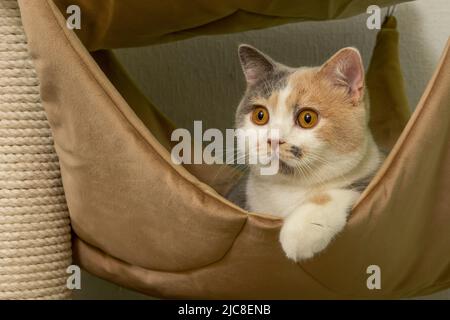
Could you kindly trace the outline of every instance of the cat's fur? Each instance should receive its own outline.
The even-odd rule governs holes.
[[[345,226],[349,211],[360,195],[360,191],[355,186],[369,180],[380,164],[381,155],[368,128],[368,101],[364,83],[364,70],[359,52],[353,48],[342,49],[320,67],[291,68],[276,62],[251,46],[241,45],[239,49],[239,56],[247,83],[247,89],[236,113],[236,128],[263,130],[278,129],[284,143],[279,145],[280,171],[275,175],[261,175],[257,165],[252,165],[244,185],[246,209],[256,212],[273,214],[285,218],[280,234],[281,245],[288,257],[296,261],[309,258],[324,249],[330,242]],[[305,129],[296,124],[296,114],[303,108],[312,108],[318,112],[319,120],[315,128]],[[267,124],[259,126],[252,122],[251,115],[255,105],[266,106],[271,117]],[[264,144],[268,141],[257,141]]]

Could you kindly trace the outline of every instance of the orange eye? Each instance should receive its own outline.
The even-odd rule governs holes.
[[[256,106],[252,113],[252,117],[251,118],[254,123],[258,125],[262,125],[266,124],[269,120],[269,113],[267,109],[265,107],[261,106]]]
[[[308,129],[313,127],[317,124],[318,120],[318,113],[313,110],[309,109],[306,109],[301,111],[298,115],[297,120],[299,125],[303,128]]]

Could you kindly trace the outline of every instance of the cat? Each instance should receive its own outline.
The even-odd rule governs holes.
[[[364,68],[359,51],[351,47],[341,49],[320,67],[308,67],[292,68],[275,61],[252,46],[240,44],[238,52],[247,85],[246,91],[236,111],[235,125],[237,129],[264,130],[264,135],[258,137],[258,146],[267,145],[266,150],[276,150],[272,147],[277,144],[278,152],[272,154],[279,162],[279,169],[275,175],[261,175],[258,164],[250,165],[250,170],[243,183],[232,191],[228,198],[253,212],[268,213],[284,218],[279,238],[286,256],[295,261],[308,259],[325,249],[346,224],[348,214],[365,186],[374,174],[382,160],[382,156],[368,128],[369,106],[364,80]],[[268,132],[276,128],[279,133],[278,139],[272,141]],[[238,150],[243,154],[263,152],[258,148],[251,150]]]

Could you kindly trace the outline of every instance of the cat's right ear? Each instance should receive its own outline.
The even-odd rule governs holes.
[[[274,71],[275,67],[275,62],[263,53],[258,50],[250,45],[243,44],[239,46],[238,53],[241,64],[247,83],[250,85],[254,84],[263,79],[269,74]]]
[[[364,68],[361,56],[358,50],[352,47],[348,47],[340,50],[327,61],[320,69],[319,74],[330,80],[335,85],[341,87],[346,87],[348,91],[348,95],[355,104],[359,102],[362,98],[364,93]]]

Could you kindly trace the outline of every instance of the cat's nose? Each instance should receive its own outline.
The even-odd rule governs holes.
[[[280,145],[284,144],[285,142],[284,140],[272,139],[269,138],[267,141],[268,144],[271,145],[272,145],[272,143]]]
[[[300,148],[296,146],[291,146],[291,149],[290,150],[292,154],[296,157],[300,157],[302,156],[302,152],[301,148]]]

